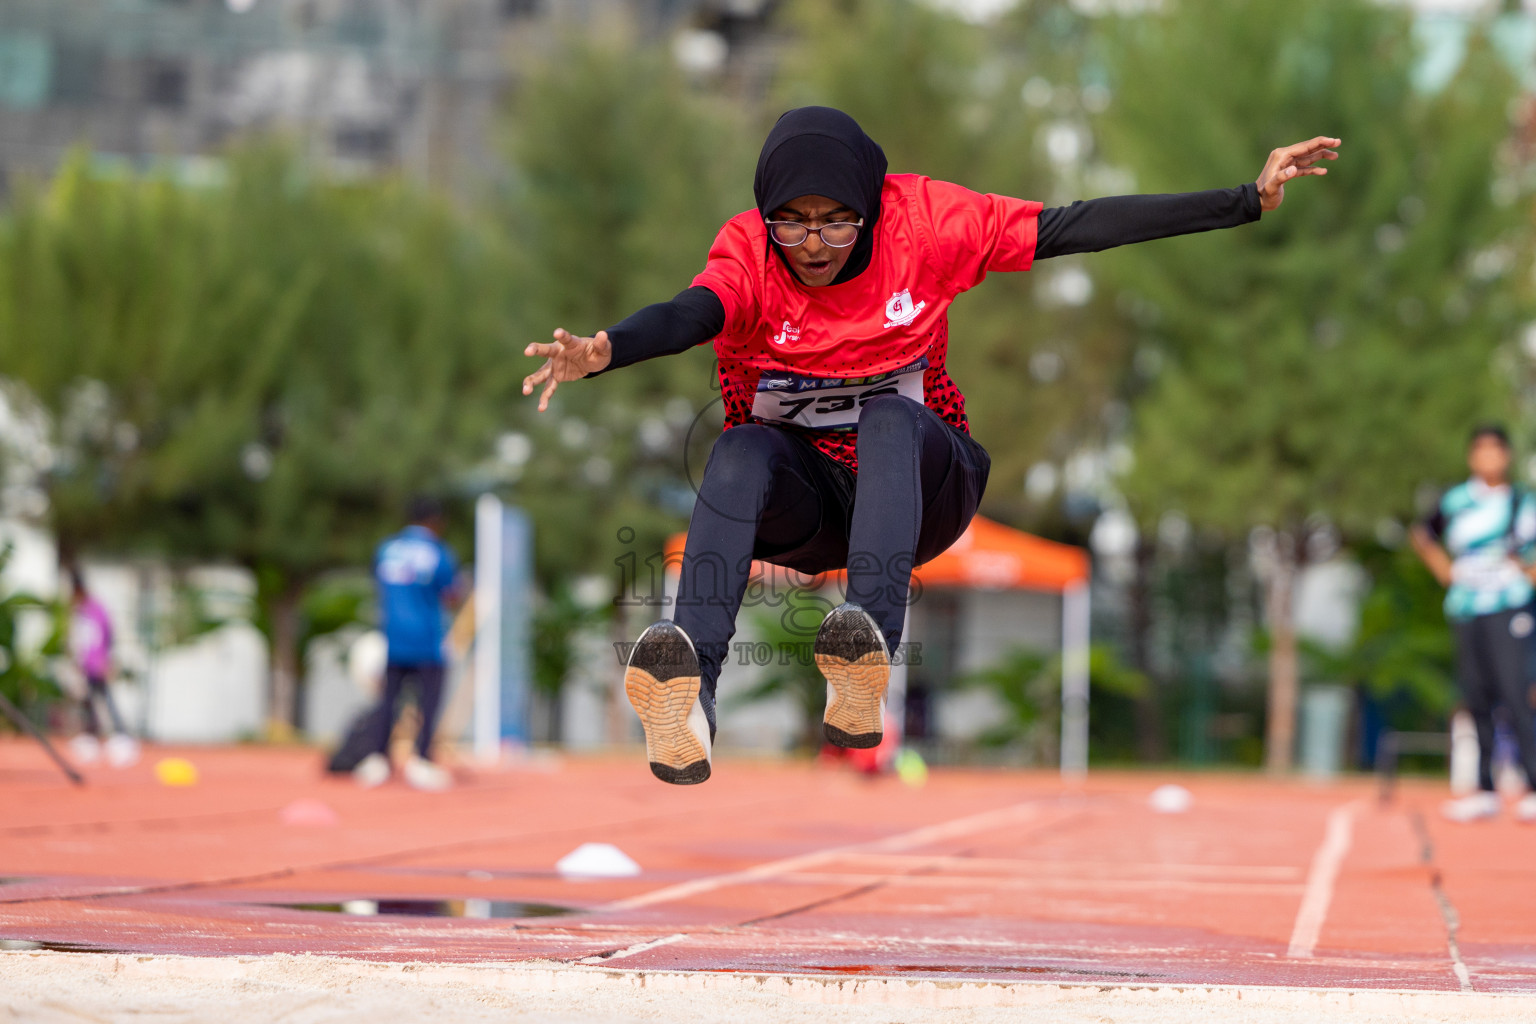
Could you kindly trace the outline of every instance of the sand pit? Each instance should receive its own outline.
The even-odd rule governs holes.
[[[176,1024],[210,1021],[232,1024],[280,1021],[290,1024],[374,1024],[383,1020],[438,1024],[517,1020],[529,1024],[762,1022],[880,1024],[1012,1024],[1026,1010],[1031,1024],[1182,1024],[1205,1021],[1244,1024],[1290,1024],[1327,1019],[1332,1024],[1411,1024],[1474,1019],[1481,1022],[1528,1021],[1536,1017],[1536,997],[1517,995],[1179,986],[1121,986],[967,982],[682,972],[632,972],[536,963],[466,965],[377,963],[318,956],[211,958],[34,952],[0,952],[0,1020],[59,1024],[94,1021]]]

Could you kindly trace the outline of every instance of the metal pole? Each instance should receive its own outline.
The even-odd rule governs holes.
[[[0,693],[0,710],[20,729],[30,734],[44,749],[50,757],[74,784],[83,786],[84,780],[79,774],[55,749],[50,742],[17,707]]]
[[[485,494],[478,499],[476,506],[475,595],[477,623],[474,654],[474,694],[473,747],[476,758],[485,763],[495,763],[500,757],[502,666],[502,646],[501,629],[502,615],[503,509],[501,501],[493,495]]]
[[[1064,778],[1080,778],[1086,775],[1088,766],[1089,664],[1090,604],[1087,581],[1072,583],[1063,591],[1062,608],[1062,670],[1061,771]]]

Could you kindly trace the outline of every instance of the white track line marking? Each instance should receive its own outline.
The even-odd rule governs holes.
[[[852,853],[880,853],[897,852],[1007,825],[1021,824],[1039,816],[1040,808],[1037,803],[1027,802],[917,829],[871,842],[839,846],[766,863],[738,871],[696,879],[612,902],[595,909],[598,913],[635,909],[685,899],[731,886],[760,881],[816,867],[836,858]]]
[[[1299,887],[1304,879],[1303,867],[1291,865],[1283,866],[1114,862],[1083,863],[1079,861],[968,857],[944,855],[918,855],[861,853],[845,858],[851,868],[871,872],[901,874],[938,867],[965,876],[1045,878],[1066,877],[1079,881],[1096,878],[1156,881],[1181,879],[1244,882],[1290,882]]]
[[[1360,801],[1353,801],[1333,809],[1328,818],[1324,839],[1314,855],[1293,929],[1287,955],[1293,958],[1307,958],[1312,957],[1329,911],[1339,871],[1352,843],[1354,819],[1360,808]]]
[[[575,962],[580,964],[595,965],[604,964],[610,961],[625,958],[654,948],[671,944],[684,940],[689,937],[687,933],[678,933],[672,935],[636,944],[626,947],[606,956],[598,955],[586,957]]]
[[[1446,929],[1448,953],[1451,959],[1453,972],[1458,980],[1461,991],[1470,992],[1475,991],[1469,970],[1460,952],[1458,939],[1460,923],[1459,914],[1445,892],[1437,867],[1434,873],[1433,891]]]
[[[966,875],[900,874],[821,871],[791,872],[786,878],[804,884],[867,885],[879,882],[889,886],[944,889],[974,889],[1036,891],[1074,891],[1085,890],[1127,892],[1180,892],[1249,894],[1254,895],[1299,893],[1304,889],[1298,882],[1238,882],[1162,879],[1056,878],[1029,879],[991,875]],[[942,868],[945,862],[937,859],[929,868]]]

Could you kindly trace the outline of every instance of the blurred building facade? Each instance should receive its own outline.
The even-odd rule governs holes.
[[[496,125],[501,99],[516,86],[520,68],[550,50],[560,35],[573,32],[648,39],[680,31],[678,58],[704,64],[725,60],[726,40],[763,16],[769,0],[66,0],[6,0],[0,7],[0,191],[12,187],[19,176],[47,176],[74,146],[85,145],[105,163],[159,164],[194,181],[217,172],[205,157],[245,132],[284,132],[335,174],[400,171],[463,196],[497,174]]]

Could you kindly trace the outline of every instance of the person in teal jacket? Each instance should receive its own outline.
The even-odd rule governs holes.
[[[1464,704],[1475,722],[1479,747],[1479,788],[1477,793],[1447,803],[1444,812],[1452,821],[1471,821],[1496,816],[1501,810],[1492,771],[1495,742],[1495,711],[1502,706],[1508,715],[1528,784],[1536,788],[1536,728],[1529,699],[1529,650],[1536,623],[1532,606],[1536,593],[1536,496],[1510,482],[1512,448],[1506,430],[1489,424],[1473,431],[1467,454],[1472,477],[1446,492],[1433,514],[1411,531],[1415,551],[1446,589],[1445,610],[1457,638],[1457,679]],[[1527,793],[1515,810],[1520,820],[1536,824],[1536,793]]]

